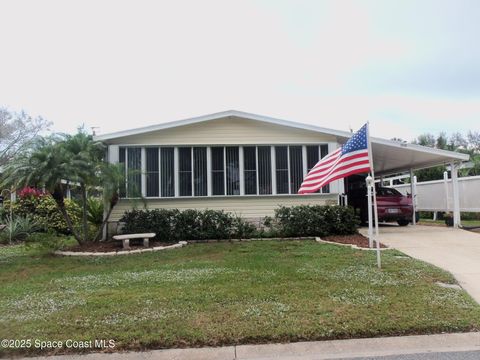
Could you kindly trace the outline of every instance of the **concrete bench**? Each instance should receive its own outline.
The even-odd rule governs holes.
[[[131,234],[117,235],[113,236],[114,241],[115,240],[121,240],[123,245],[124,250],[125,249],[129,249],[130,247],[130,240],[133,239],[143,239],[143,246],[145,247],[149,247],[149,239],[154,237],[157,235],[154,233],[142,233],[140,234]]]

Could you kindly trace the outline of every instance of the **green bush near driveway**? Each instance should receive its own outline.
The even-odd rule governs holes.
[[[354,212],[353,208],[340,206],[318,206],[303,205],[299,206],[288,207],[282,206],[276,209],[274,218],[273,227],[283,237],[323,236],[336,235],[347,235],[356,233],[359,222]]]

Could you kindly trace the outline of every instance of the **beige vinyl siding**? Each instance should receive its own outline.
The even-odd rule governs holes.
[[[168,209],[176,208],[181,210],[190,209],[202,209],[223,210],[234,213],[245,218],[262,218],[265,216],[272,216],[274,213],[274,209],[281,205],[285,206],[306,205],[332,205],[337,204],[338,194],[315,194],[313,195],[304,195],[300,196],[296,195],[274,196],[243,196],[200,198],[182,198],[148,199],[144,200],[147,209],[165,208]],[[119,220],[125,211],[132,209],[134,207],[140,209],[144,208],[144,203],[140,200],[136,201],[132,200],[121,200],[113,210],[110,221],[114,222]]]
[[[234,117],[229,117],[221,119],[214,120],[162,130],[136,135],[112,139],[107,141],[108,144],[139,145],[180,145],[245,144],[296,144],[337,142],[335,136],[305,130],[258,121]]]

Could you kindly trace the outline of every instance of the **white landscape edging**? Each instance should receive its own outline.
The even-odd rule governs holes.
[[[343,246],[347,246],[357,250],[371,251],[375,251],[378,249],[374,248],[363,248],[353,244],[346,244],[334,242],[323,240],[319,237],[315,237],[316,242],[329,244]],[[380,248],[380,251],[387,250],[389,250],[389,248],[387,247],[385,248]]]
[[[182,247],[188,244],[186,241],[181,241],[177,244],[166,246],[159,246],[151,248],[131,250],[118,251],[106,252],[85,252],[63,251],[58,250],[54,252],[55,255],[68,256],[108,256],[125,255],[142,253],[160,251],[173,249]]]

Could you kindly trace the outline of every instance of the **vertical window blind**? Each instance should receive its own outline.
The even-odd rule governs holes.
[[[243,148],[244,152],[244,181],[245,193],[246,195],[257,194],[257,178],[256,155],[256,147],[252,146],[246,146]]]
[[[288,146],[276,146],[275,148],[276,170],[276,174],[277,194],[289,194],[289,185],[288,152]]]
[[[119,189],[121,197],[138,197],[143,193],[146,197],[203,196],[210,194],[216,196],[229,195],[227,196],[240,195],[242,188],[245,195],[296,194],[303,180],[304,174],[312,169],[316,163],[328,153],[328,148],[327,144],[313,145],[247,146],[235,146],[191,147],[178,147],[177,152],[174,147],[145,147],[145,165],[142,167],[142,147],[119,147],[119,162],[125,167],[126,181]],[[325,193],[330,192],[327,186],[318,191]],[[142,190],[142,176],[144,176],[144,188]],[[179,184],[175,195],[176,183]],[[142,175],[142,169],[146,172]]]
[[[179,150],[179,196],[192,196],[192,156],[190,147],[180,147]]]
[[[154,147],[152,148],[146,148],[146,197],[159,197],[159,149]]]
[[[212,195],[225,195],[225,174],[224,151],[224,147],[211,147],[211,166],[212,172],[211,176],[212,180]]]
[[[161,197],[171,197],[175,196],[175,176],[174,171],[175,167],[174,162],[174,147],[169,147],[167,148],[160,148],[160,162],[161,184]]]
[[[227,195],[240,195],[240,185],[239,162],[239,147],[225,147],[226,162],[225,160],[226,168],[226,185]]]
[[[204,147],[193,147],[194,171],[194,196],[207,196],[207,149]]]

